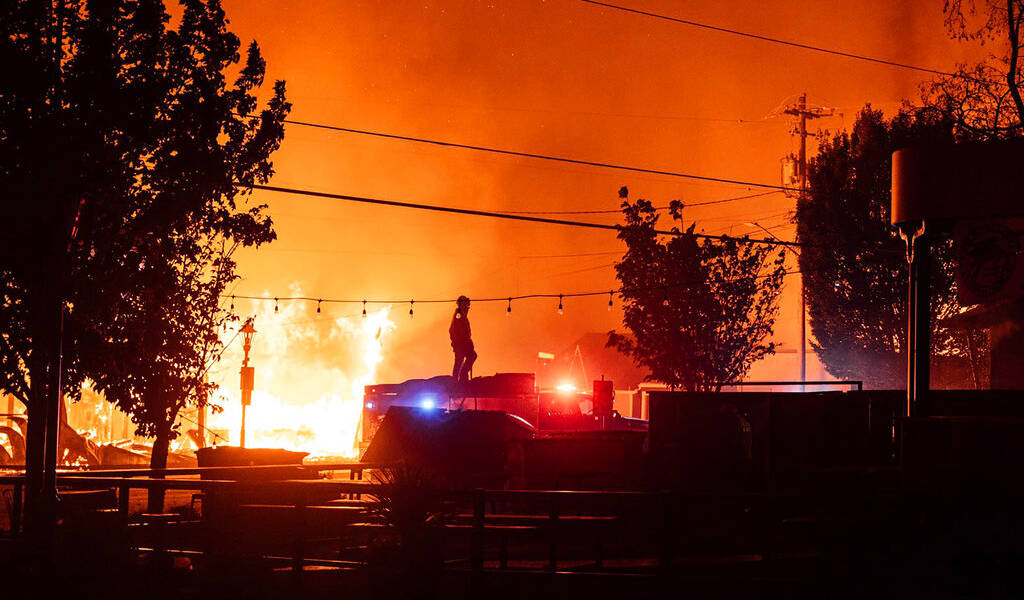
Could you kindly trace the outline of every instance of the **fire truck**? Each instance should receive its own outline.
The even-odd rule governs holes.
[[[402,407],[424,413],[450,413],[464,411],[499,411],[521,420],[540,433],[583,431],[647,431],[647,421],[621,416],[613,408],[614,391],[611,381],[595,380],[592,390],[580,390],[570,385],[561,385],[552,389],[539,389],[534,373],[499,373],[494,375],[474,378],[467,383],[459,384],[449,376],[440,376],[428,379],[415,379],[395,384],[377,384],[365,386],[362,413],[360,439],[364,449],[372,439],[390,407]]]

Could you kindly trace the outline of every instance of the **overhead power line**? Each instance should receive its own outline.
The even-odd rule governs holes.
[[[250,188],[260,190],[361,203],[466,215],[568,226],[616,231],[621,231],[624,226],[618,225],[593,223],[488,211],[404,202],[300,189],[254,184]],[[693,235],[698,238],[775,246],[794,247],[803,246],[799,242],[694,233],[687,234],[677,231],[655,229],[654,234],[676,236]]]
[[[626,171],[675,177],[710,182],[787,191],[787,187],[780,185],[746,181],[734,179],[640,167],[535,153],[496,148],[396,134],[337,126],[289,119],[283,121],[288,124],[333,131],[448,147],[513,156]]]
[[[624,252],[621,250],[615,250],[611,251],[591,252],[578,253],[560,254],[532,255],[527,255],[515,257],[519,259],[535,259],[558,258],[566,258],[589,257],[615,255],[620,255]]]
[[[785,188],[782,190],[775,190],[756,194],[706,201],[689,203],[683,202],[683,208],[692,207],[714,205],[759,197],[779,193],[790,190]]]
[[[503,211],[509,214],[538,215],[571,215],[594,214],[604,214],[621,213],[622,209],[608,209],[604,210],[574,211]],[[771,190],[771,191],[754,194],[708,201],[689,203],[683,203],[683,208],[720,204],[781,193],[781,190]],[[670,205],[654,207],[655,210],[660,211],[668,210]]]
[[[581,2],[611,9],[718,32],[821,53],[839,56],[846,58],[938,75],[953,77],[963,77],[956,74],[936,69],[884,59],[788,40],[757,34],[652,12],[609,3],[596,0],[578,0]]]

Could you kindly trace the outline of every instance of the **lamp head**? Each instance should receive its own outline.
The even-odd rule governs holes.
[[[244,335],[243,341],[244,347],[247,349],[251,347],[252,338],[256,332],[255,328],[253,326],[253,321],[250,317],[245,323],[241,329],[241,333]]]

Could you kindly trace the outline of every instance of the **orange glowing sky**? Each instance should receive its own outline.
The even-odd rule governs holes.
[[[382,2],[378,0],[224,0],[232,29],[246,43],[255,37],[268,61],[268,80],[286,78],[293,119],[480,145],[778,184],[781,157],[796,148],[788,118],[761,120],[786,98],[806,91],[813,102],[839,108],[845,116],[815,123],[832,130],[848,126],[865,101],[892,112],[901,98],[915,98],[924,74],[743,39],[568,0]],[[287,295],[292,284],[317,297],[425,299],[603,290],[617,287],[611,265],[622,248],[613,233],[376,207],[258,192],[257,199],[270,204],[280,239],[265,249],[241,253],[239,294]],[[290,126],[276,160],[272,184],[413,202],[497,210],[581,210],[617,208],[620,185],[656,203],[708,201],[761,190],[478,153]],[[767,35],[946,70],[973,50],[946,39],[940,2],[875,0],[852,2],[669,2],[622,0],[628,6]],[[479,358],[475,374],[533,369],[537,350],[559,352],[585,332],[616,329],[621,315],[600,298],[567,300],[564,317],[557,314],[554,301],[520,302],[507,320],[504,303],[474,305],[471,316]],[[451,369],[447,329],[451,306],[417,304],[415,320],[407,319],[408,305],[395,306],[391,314],[397,326],[388,340],[378,378],[383,381],[432,376]],[[795,201],[778,195],[686,211],[706,232],[756,233],[743,222],[783,225]],[[798,347],[798,277],[790,277],[775,340],[790,350]],[[751,378],[797,378],[796,355],[782,354],[756,366]],[[332,314],[359,314],[361,306],[328,306]],[[543,255],[604,253],[590,256],[536,258]],[[776,230],[782,238],[793,238],[793,227]],[[614,223],[614,214],[590,219]],[[821,376],[814,362],[808,377]]]

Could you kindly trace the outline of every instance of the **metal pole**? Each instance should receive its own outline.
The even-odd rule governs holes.
[[[56,486],[56,475],[63,396],[62,366],[66,279],[68,275],[68,256],[74,236],[74,228],[66,226],[69,215],[65,214],[61,202],[57,202],[56,222],[59,226],[54,246],[55,251],[55,277],[52,290],[55,295],[58,316],[55,329],[56,355],[51,363],[44,402],[46,406],[43,458],[42,488],[38,501],[43,510],[47,535],[51,535],[56,522],[57,491]],[[63,6],[61,1],[51,5],[54,26],[53,57],[57,78],[52,91],[54,110],[60,112],[62,93]]]
[[[807,118],[806,93],[801,95],[799,112],[800,118],[800,152],[799,159],[801,183],[800,192],[801,198],[805,198],[807,190],[806,140],[807,134],[806,128]],[[800,381],[805,382],[801,386],[801,392],[806,392],[806,315],[804,277],[801,273],[800,284],[801,310],[800,343],[799,353],[800,361]]]
[[[815,119],[835,115],[835,109],[829,109],[820,107],[808,108],[807,101],[807,93],[802,93],[796,105],[787,107],[783,112],[797,118],[797,133],[800,139],[799,154],[797,158],[797,173],[800,183],[798,197],[804,199],[807,193],[807,147],[806,140],[808,135],[807,130],[807,121]],[[803,277],[801,275],[801,317],[800,378],[805,384],[801,388],[802,392],[806,390],[806,319],[805,292]]]
[[[925,236],[926,224],[922,222],[914,230],[911,224],[902,224],[900,234],[907,243],[907,257],[909,273],[907,308],[907,326],[906,345],[907,367],[907,390],[906,417],[916,416],[920,398],[927,392],[929,385],[930,335],[930,267],[929,244]]]
[[[60,432],[63,408],[63,383],[62,379],[64,315],[65,316],[63,293],[58,293],[58,308],[59,312],[56,341],[56,372],[50,376],[52,387],[48,391],[48,410],[46,414],[46,425],[44,463],[43,502],[50,503],[56,503],[56,471],[57,467]]]
[[[240,448],[245,448],[245,442],[246,432],[245,428],[246,416],[246,410],[251,401],[254,377],[253,368],[249,366],[249,352],[251,348],[251,343],[252,337],[256,332],[252,325],[252,317],[246,321],[241,330],[244,336],[243,348],[244,352],[244,357],[240,373],[240,381],[242,412],[240,435]]]
[[[800,338],[801,340],[800,347],[800,381],[802,382],[801,389],[802,393],[806,391],[806,346],[807,342],[806,329],[806,305],[803,278],[801,273],[800,299],[801,311]]]
[[[927,236],[917,237],[914,260],[916,264],[915,291],[915,299],[916,305],[914,325],[915,329],[914,378],[913,416],[920,414],[923,402],[928,393],[930,385],[930,356],[931,350],[930,337],[930,280],[931,276],[930,241]]]
[[[207,446],[206,431],[206,405],[199,406],[197,418],[198,437],[201,447],[205,448]]]
[[[913,258],[913,239],[908,239],[908,264],[909,274],[908,281],[907,314],[906,353],[907,369],[906,373],[907,379],[906,383],[907,391],[905,416],[910,417],[913,413],[913,405],[915,397],[914,385],[916,381],[915,370],[916,363],[915,359],[916,349],[915,345],[916,337],[916,329],[915,322],[917,306],[916,295],[916,265]]]

